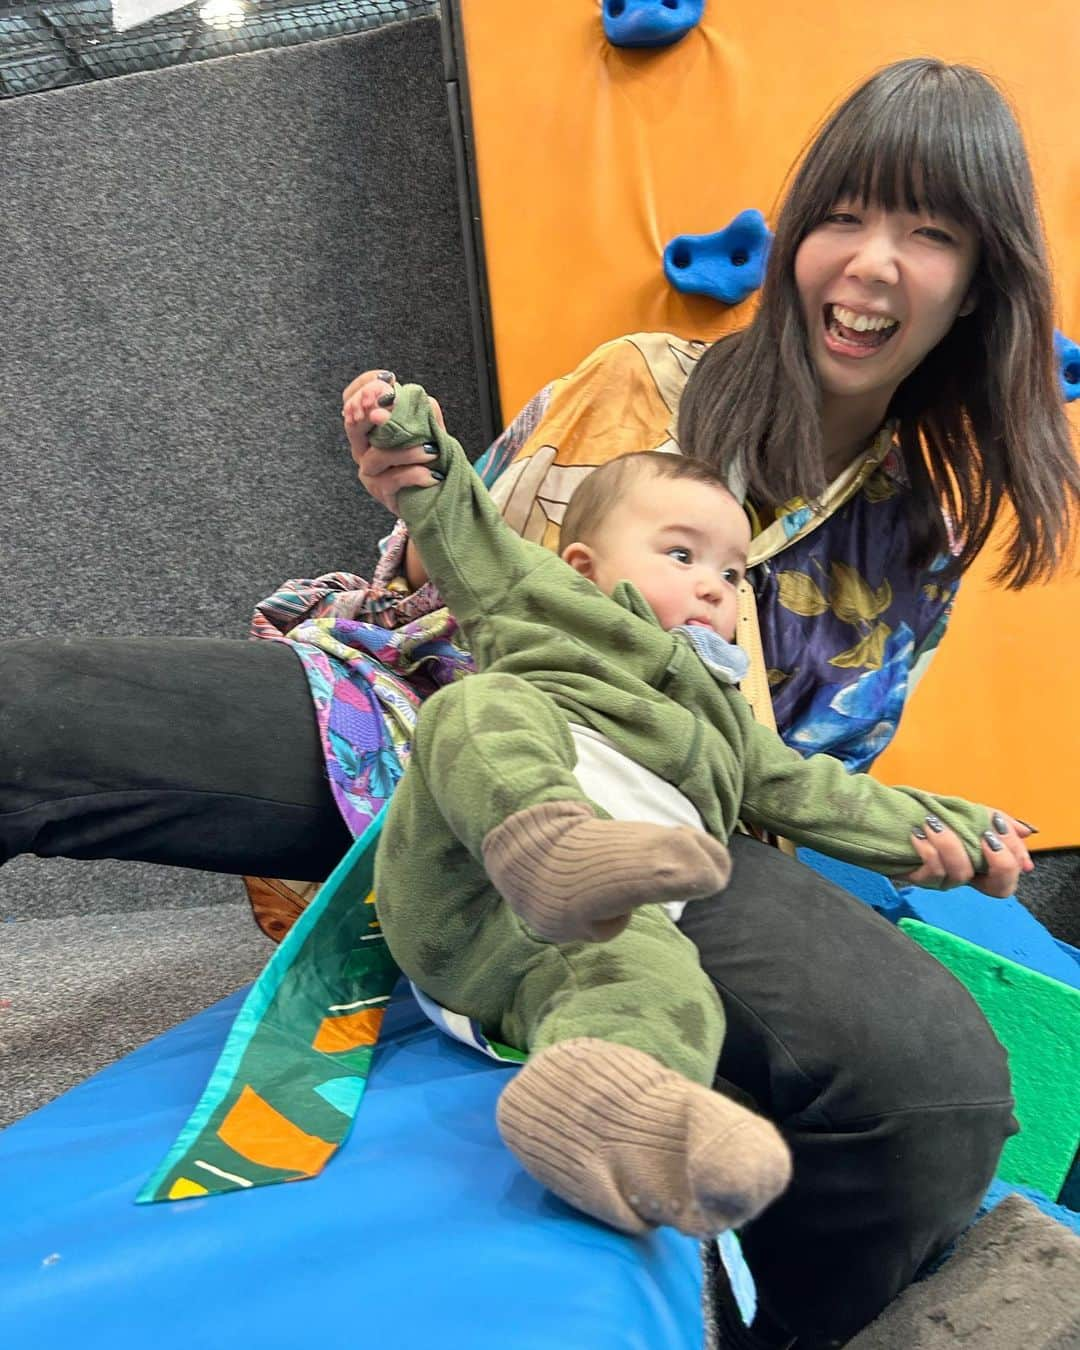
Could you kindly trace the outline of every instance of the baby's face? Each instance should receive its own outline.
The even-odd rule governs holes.
[[[585,573],[609,595],[620,580],[630,581],[643,594],[665,630],[693,622],[708,626],[730,642],[736,631],[737,588],[744,577],[751,532],[746,514],[730,495],[718,487],[685,479],[668,479],[642,474],[613,509],[592,546],[592,570]]]

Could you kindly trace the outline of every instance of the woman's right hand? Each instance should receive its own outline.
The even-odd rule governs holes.
[[[405,486],[429,486],[436,481],[428,466],[436,455],[420,444],[393,451],[383,451],[371,446],[369,437],[372,430],[390,419],[395,391],[395,376],[385,369],[365,372],[355,378],[343,392],[342,412],[345,431],[360,482],[367,492],[393,513],[397,515],[397,494]],[[430,399],[439,426],[444,425],[441,409],[435,399]]]
[[[913,831],[912,843],[921,860],[921,866],[897,880],[907,884],[944,888],[967,884],[993,898],[1007,898],[1013,895],[1020,875],[1032,871],[1034,866],[1024,841],[1034,832],[1033,827],[999,810],[987,809],[989,827],[980,838],[985,870],[975,873],[960,837],[935,815],[925,816],[925,826]]]

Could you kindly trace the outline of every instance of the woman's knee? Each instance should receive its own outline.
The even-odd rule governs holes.
[[[1007,1103],[1010,1097],[1007,1059],[985,1018],[964,987],[939,962],[874,911],[798,862],[750,841],[732,840],[733,882],[717,900],[689,907],[680,925],[698,947],[705,970],[714,979],[728,1013],[729,1031],[720,1074],[747,1092],[776,1120],[815,1111],[823,1126],[898,1111],[953,1105]]]
[[[957,1227],[964,1223],[993,1177],[1004,1143],[1017,1129],[1007,1055],[984,1016],[965,989],[943,967],[928,970],[919,989],[883,1008],[878,1002],[879,1019],[868,1025],[849,1059],[802,1110],[787,1118],[787,1126],[795,1132],[823,1130],[867,1144],[865,1186],[893,1194],[891,1212],[898,1223],[906,1212],[916,1227],[923,1227],[929,1217],[952,1215]]]
[[[866,1033],[866,1052],[860,1061],[862,1110],[934,1110],[942,1108],[1003,1108],[1006,1119],[1011,1115],[1012,1091],[1007,1054],[979,1006],[961,982],[945,967],[892,925],[884,925],[897,965],[877,968],[889,978],[882,980],[874,1002],[874,1018]]]
[[[987,1108],[990,1116],[1010,1117],[1012,1097],[1007,1055],[984,1015],[963,985],[946,969],[900,934],[895,934],[913,949],[903,953],[895,943],[894,964],[868,968],[864,1005],[853,1021],[848,1013],[833,1020],[820,1005],[807,1011],[817,1022],[809,1034],[818,1043],[799,1062],[813,1087],[799,1114],[810,1113],[835,1126],[888,1116],[921,1113],[931,1128],[935,1113],[947,1113],[953,1108]]]

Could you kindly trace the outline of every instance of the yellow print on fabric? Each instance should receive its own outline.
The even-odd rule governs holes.
[[[554,381],[550,401],[539,426],[491,487],[491,495],[508,525],[524,538],[554,550],[570,496],[593,469],[623,455],[648,450],[680,453],[675,436],[676,409],[688,374],[708,344],[677,339],[665,334],[637,334],[599,348],[571,377]]]
[[[860,636],[854,645],[828,659],[830,664],[837,667],[876,670],[882,668],[886,642],[892,631],[891,627],[878,619],[892,604],[893,594],[889,579],[884,579],[879,587],[873,589],[855,568],[843,562],[833,561],[829,567],[829,576],[820,583],[806,572],[786,571],[777,573],[780,605],[802,617],[814,617],[830,612],[841,621],[854,627]]]

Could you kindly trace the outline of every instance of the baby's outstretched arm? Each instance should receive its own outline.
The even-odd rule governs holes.
[[[429,467],[437,452],[420,443],[404,451],[383,451],[371,445],[370,434],[390,418],[395,389],[395,375],[389,370],[370,370],[362,373],[351,381],[342,394],[342,415],[344,428],[359,481],[365,490],[391,513],[397,516],[397,493],[405,486],[429,486],[435,481]],[[400,568],[411,589],[416,591],[429,580],[428,571],[413,540],[409,536]],[[437,400],[431,397],[432,409],[441,426],[445,424]]]
[[[763,727],[755,725],[748,739],[743,814],[746,820],[830,855],[915,884],[942,887],[969,883],[991,896],[1012,895],[1019,873],[1033,867],[1023,842],[1031,828],[1001,812],[954,797],[939,797],[915,788],[886,786],[864,774],[850,774],[839,761],[823,754],[804,758]]]
[[[518,580],[540,563],[550,564],[551,554],[523,541],[506,525],[460,445],[445,430],[437,407],[418,384],[394,385],[391,392],[376,399],[370,381],[346,405],[346,428],[352,416],[364,430],[365,459],[370,459],[370,447],[387,456],[402,454],[404,465],[393,477],[393,500],[444,600],[463,624],[492,612]]]

